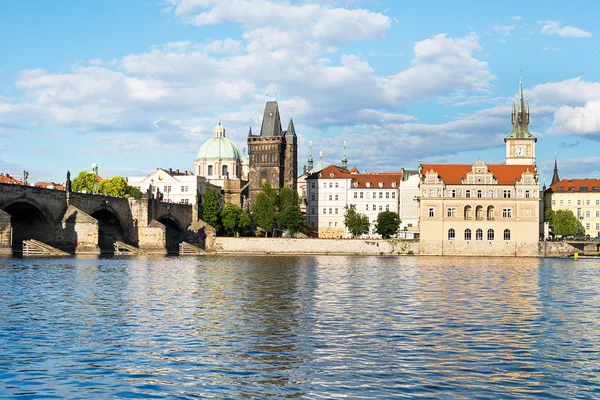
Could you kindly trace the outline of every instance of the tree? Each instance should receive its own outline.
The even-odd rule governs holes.
[[[250,232],[251,224],[251,220],[248,214],[239,206],[228,202],[221,212],[221,221],[224,231],[228,235],[234,236],[244,235]]]
[[[344,223],[347,228],[352,234],[353,236],[357,236],[364,232],[369,230],[369,222],[368,218],[365,214],[361,214],[356,211],[356,205],[352,204],[345,207],[346,211],[344,215]]]
[[[381,234],[384,239],[388,239],[391,235],[397,233],[401,221],[398,214],[398,213],[390,211],[384,211],[379,213],[377,218],[376,227],[377,233]]]
[[[221,197],[218,191],[214,189],[209,187],[204,193],[203,198],[203,213],[201,218],[218,232],[220,232],[222,227],[221,224],[220,217],[222,206],[222,202]]]
[[[71,188],[74,192],[95,193],[98,189],[98,180],[96,174],[89,172],[85,171],[81,171],[76,178],[73,179]]]
[[[552,219],[553,231],[554,235],[565,236],[582,236],[585,234],[585,230],[583,226],[577,217],[570,210],[562,209],[556,211]]]
[[[270,184],[266,183],[263,186],[262,191],[258,193],[254,204],[252,207],[252,214],[258,226],[264,230],[266,236],[277,227],[277,219],[278,197],[277,191],[272,188]]]
[[[109,183],[101,193],[102,193],[108,196],[117,197],[125,197],[127,193],[127,189],[128,185],[126,180],[120,176],[113,176],[109,181]],[[104,181],[104,179],[100,182]]]
[[[125,197],[129,197],[131,198],[138,199],[142,197],[142,193],[137,187],[131,186],[127,186],[127,189]]]
[[[298,193],[289,187],[283,187],[279,193],[279,212],[277,220],[277,223],[280,229],[287,230],[291,236],[307,227],[305,216],[302,214],[299,203],[300,203]]]
[[[544,221],[549,223],[549,225],[553,225],[554,218],[555,216],[555,211],[551,209],[547,209],[544,213]]]

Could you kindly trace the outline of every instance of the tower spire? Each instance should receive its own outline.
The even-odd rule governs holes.
[[[511,116],[511,120],[513,127],[511,132],[506,139],[536,139],[528,130],[528,126],[530,119],[529,106],[528,101],[526,102],[523,92],[522,80],[522,76],[520,73],[518,96],[517,102],[513,101],[513,104]]]
[[[307,162],[308,172],[311,173],[313,168],[313,164],[312,149],[312,141],[309,141],[309,156]]]
[[[348,162],[346,154],[346,141],[343,142],[344,146],[344,152],[343,157],[341,161],[342,161],[342,167],[346,169],[347,169],[347,162]]]
[[[552,179],[551,186],[560,181],[557,164],[557,156],[555,152],[555,161],[553,177]]]

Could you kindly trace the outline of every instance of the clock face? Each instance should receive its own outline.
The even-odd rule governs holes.
[[[515,155],[518,156],[524,156],[525,154],[525,146],[517,146],[515,149]]]

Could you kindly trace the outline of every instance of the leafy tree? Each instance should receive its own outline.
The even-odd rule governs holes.
[[[209,187],[204,193],[203,198],[203,213],[201,218],[212,227],[219,232],[222,228],[220,218],[221,213],[222,205],[221,197],[218,191],[214,189]]]
[[[393,234],[397,233],[401,221],[398,214],[398,213],[390,211],[384,211],[379,213],[377,218],[376,227],[377,233],[381,234],[384,239],[389,238]]]
[[[267,182],[263,186],[262,191],[258,193],[254,204],[252,207],[252,214],[258,226],[265,231],[266,236],[277,227],[277,219],[278,197],[277,191],[272,188]]]
[[[221,212],[221,220],[224,231],[227,235],[236,236],[247,234],[251,227],[251,220],[248,214],[239,206],[228,202]]]
[[[556,211],[553,216],[552,221],[554,235],[567,236],[581,236],[585,234],[585,230],[583,226],[577,217],[570,210],[562,209]]]
[[[96,174],[89,172],[85,171],[81,171],[76,178],[73,179],[71,188],[74,192],[95,193],[98,189],[98,180]]]
[[[132,198],[137,199],[141,198],[143,194],[142,193],[137,187],[131,186],[127,186],[127,189],[125,197],[129,197]]]
[[[123,177],[119,176],[115,176],[110,179],[107,187],[100,193],[102,193],[108,196],[117,197],[126,197],[128,185],[127,182]],[[100,182],[104,181],[104,179]]]
[[[353,236],[357,236],[364,232],[369,230],[369,221],[367,215],[358,213],[356,210],[356,205],[352,204],[345,207],[346,211],[344,215],[344,223],[347,228],[352,234]]]
[[[297,192],[288,187],[283,187],[279,193],[279,212],[277,222],[279,228],[286,230],[292,235],[306,228],[307,226],[305,217],[302,213],[299,204],[300,200]]]
[[[555,211],[551,209],[546,209],[544,213],[544,221],[548,222],[550,224],[548,225],[553,225],[553,223],[555,215]]]

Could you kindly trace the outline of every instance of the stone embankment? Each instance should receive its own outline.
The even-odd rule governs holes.
[[[245,238],[217,237],[212,250],[221,253],[276,254],[329,254],[352,255],[408,255],[419,254],[419,242],[410,240],[387,240],[355,239],[316,239],[268,238]]]

